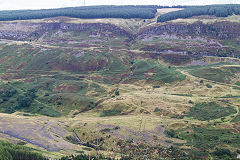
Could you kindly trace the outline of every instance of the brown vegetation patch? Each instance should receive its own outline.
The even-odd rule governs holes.
[[[171,64],[176,65],[182,65],[190,62],[191,60],[190,56],[186,55],[176,54],[161,54],[161,56],[164,60],[165,61]]]
[[[234,131],[238,133],[240,132],[240,122],[233,124]]]
[[[4,73],[1,75],[1,79],[6,80],[10,80],[14,78],[14,74],[12,73]]]
[[[20,62],[16,69],[19,70],[23,69],[25,67],[26,63],[22,62]]]
[[[171,128],[182,128],[186,127],[186,124],[184,123],[174,123],[169,126]]]
[[[92,59],[92,60],[82,63],[75,63],[77,62],[73,63],[72,61],[68,62],[56,62],[53,66],[53,70],[64,70],[76,72],[83,71],[97,71],[101,69],[106,65],[106,61],[102,59],[100,60]]]
[[[0,59],[0,64],[1,64],[10,60],[11,60],[12,57],[6,57],[8,56],[5,57]]]
[[[61,84],[55,87],[54,91],[57,92],[76,92],[78,90],[78,86],[76,85],[69,85],[65,83],[64,83],[62,84]]]
[[[228,129],[232,129],[232,127],[230,125],[226,124],[219,124],[216,128]]]

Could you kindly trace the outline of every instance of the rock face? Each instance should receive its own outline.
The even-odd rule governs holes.
[[[107,32],[111,32],[118,35],[123,36],[129,37],[132,35],[131,34],[120,28],[116,26],[111,24],[97,23],[86,23],[82,24],[66,23],[39,23],[19,22],[3,22],[0,26],[0,39],[19,40],[23,40],[36,39],[40,37],[45,33],[47,32],[60,30],[64,32],[69,31],[74,31],[81,32],[89,30],[97,30]]]
[[[174,23],[168,23],[164,25],[159,25],[153,26],[146,28],[143,29],[139,32],[138,37],[141,38],[147,35],[153,35],[172,34],[186,36],[190,35],[193,36],[206,36],[211,38],[226,39],[232,39],[240,36],[240,23],[222,22],[218,22],[211,24],[204,24],[201,22],[197,22],[192,24]]]
[[[17,22],[0,22],[0,39],[19,40],[32,40],[37,39],[47,32],[54,31],[63,31],[61,32],[74,31],[81,32],[89,30],[97,30],[100,32],[111,32],[118,35],[128,37],[130,41],[136,38],[142,38],[148,35],[171,35],[192,36],[206,36],[210,38],[225,39],[232,39],[240,36],[240,23],[222,22],[218,22],[211,24],[204,24],[201,22],[197,22],[192,24],[176,23],[157,24],[149,27],[144,28],[134,35],[115,25],[106,23],[75,23],[57,22],[41,23],[25,21],[21,21]]]
[[[91,23],[77,24],[63,23],[60,25],[60,29],[64,31],[86,31],[90,29],[95,29],[101,31],[107,32],[111,32],[122,36],[130,37],[131,35],[131,34],[124,30],[116,26],[111,24],[97,23]]]

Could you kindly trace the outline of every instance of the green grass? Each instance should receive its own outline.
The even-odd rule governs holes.
[[[133,76],[130,78],[137,79],[145,79],[145,78],[144,74],[148,72],[152,69],[156,67],[155,66],[153,63],[146,61],[141,60],[137,60],[134,64],[135,67],[133,71]]]
[[[223,117],[225,117],[232,114],[236,113],[236,110],[231,107],[224,107],[214,102],[207,103],[205,102],[203,103],[199,103],[194,105],[187,114],[188,117],[192,117],[199,120],[204,121],[216,119]]]
[[[221,129],[211,125],[207,125],[202,127],[196,126],[191,127],[189,126],[186,128],[182,128],[174,130],[175,129],[167,129],[163,132],[165,133],[167,137],[173,138],[177,138],[182,140],[186,140],[186,143],[182,144],[182,145],[190,147],[191,149],[188,153],[189,157],[193,159],[205,159],[205,158],[210,156],[214,158],[221,158],[226,157],[226,159],[231,159],[235,157],[236,157],[236,151],[232,153],[227,149],[234,148],[239,148],[240,146],[239,142],[240,138],[240,134],[239,133],[235,133],[230,129]],[[223,157],[218,157],[221,155]]]
[[[151,79],[155,81],[161,81],[165,83],[181,82],[182,81],[186,78],[186,76],[177,71],[173,68],[169,68],[165,66],[161,65],[160,64],[157,68],[157,70],[155,74],[153,75]]]
[[[231,122],[240,122],[240,111],[237,116],[233,118]]]
[[[52,107],[50,103],[50,105],[46,105],[40,104],[36,102],[34,102],[31,107],[28,108],[23,111],[36,114],[39,114],[51,117],[57,117],[61,116],[61,113],[60,113],[54,109],[53,110],[53,105]]]
[[[238,115],[230,122],[240,122],[240,115]]]
[[[127,59],[125,63],[123,58],[122,60],[122,57],[118,56],[114,56],[110,54],[102,54],[102,58],[103,57],[107,56],[106,62],[107,62],[105,66],[103,66],[103,67],[99,72],[102,76],[106,77],[119,78],[119,75],[125,73],[128,67],[129,67],[128,65],[130,64]]]
[[[236,41],[226,40],[225,40],[224,39],[223,44],[232,48],[234,48],[238,50],[240,49],[239,43],[238,45]]]
[[[217,155],[213,152],[215,147],[221,147],[224,145],[226,146],[230,146],[234,148],[239,148],[240,146],[239,142],[240,138],[240,134],[238,133],[234,133],[229,129],[217,129],[213,127],[209,127],[205,128],[196,127],[191,129],[191,131],[187,131],[183,129],[181,129],[174,131],[175,135],[175,137],[186,140],[187,141],[186,145],[191,147],[193,151],[195,150],[199,152],[195,154],[194,155],[192,151],[190,154],[193,158],[194,159],[202,159],[202,158],[207,156],[211,153],[214,158]],[[229,157],[227,158],[231,158],[233,157]],[[234,158],[236,155],[235,153]]]
[[[228,82],[230,81],[229,76],[232,76],[232,73],[230,72],[223,71],[219,69],[213,68],[201,68],[199,69],[191,70],[189,73],[197,77],[205,78],[206,79],[215,81],[225,83],[223,82]]]
[[[131,76],[131,78],[136,79],[143,79],[155,81],[160,81],[164,83],[171,83],[176,81],[180,81],[184,80],[186,76],[177,71],[176,70],[175,68],[171,67],[170,68],[154,62],[152,61],[137,60],[134,64],[135,67],[133,71],[133,76]],[[148,76],[147,74],[152,72],[152,76]]]
[[[209,128],[193,128],[193,133],[188,133],[185,131],[177,131],[179,132],[178,136],[186,140],[187,140],[187,144],[191,146],[192,145],[197,148],[202,149],[211,149],[217,146],[218,145],[226,144],[230,145],[234,147],[240,147],[240,144],[238,143],[240,139],[240,136],[238,132],[238,134],[232,133],[230,129],[216,129],[211,127]]]
[[[100,117],[112,116],[116,116],[121,114],[122,110],[121,108],[112,108],[114,109],[107,110],[103,110],[101,114],[100,113]]]
[[[240,81],[236,82],[235,84],[240,86]]]
[[[184,69],[188,69],[190,74],[191,74],[197,77],[203,78],[214,81],[225,83],[230,83],[231,79],[231,77],[233,77],[235,73],[239,73],[240,71],[240,67],[225,67],[213,68],[214,65],[210,65],[202,67],[197,66],[193,67],[187,67]],[[217,66],[221,65],[219,64],[215,65]]]
[[[240,87],[235,87],[234,85],[233,89],[240,90]]]

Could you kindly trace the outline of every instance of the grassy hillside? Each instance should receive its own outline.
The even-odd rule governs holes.
[[[139,19],[84,19],[61,17],[53,18],[8,22],[1,22],[0,28],[2,35],[7,35],[0,40],[0,135],[0,139],[16,143],[24,143],[26,147],[7,144],[11,149],[30,152],[41,150],[44,156],[54,159],[71,159],[68,155],[74,155],[78,159],[102,157],[130,159],[156,159],[160,157],[164,159],[234,159],[239,153],[239,133],[240,81],[239,38],[231,36],[238,28],[224,30],[226,39],[199,34],[187,33],[184,27],[189,25],[175,23],[155,24],[154,19],[147,20]],[[159,9],[157,15],[172,12],[180,9]],[[156,31],[165,29],[169,30],[163,33]],[[196,29],[195,24],[191,24],[192,30]],[[200,23],[199,27],[207,27]],[[218,22],[222,26],[226,23]]]

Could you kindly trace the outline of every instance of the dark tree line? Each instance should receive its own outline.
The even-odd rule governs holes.
[[[207,15],[214,15],[217,17],[226,17],[233,14],[240,15],[240,5],[239,5],[233,4],[235,5],[218,5],[200,6],[194,6],[188,7],[183,10],[172,12],[167,13],[160,16],[159,16],[157,21],[160,22],[164,22],[180,18],[189,18],[194,16]]]
[[[8,143],[9,142],[0,141],[0,160],[47,160],[47,158],[43,157],[41,154],[34,152],[33,153],[33,149],[20,145]]]
[[[175,6],[171,7],[167,6],[149,5],[142,5],[134,6],[128,5],[130,6],[95,6],[77,7],[73,7],[54,9],[29,10],[18,10],[4,11],[0,11],[0,21],[19,20],[38,19],[54,17],[61,16],[67,16],[75,18],[93,19],[96,18],[122,18],[127,19],[134,18],[149,19],[154,18],[157,11],[157,9],[164,8],[184,8],[187,6]]]
[[[154,18],[157,11],[157,9],[161,6],[91,6],[87,7],[74,7],[55,9],[30,10],[20,10],[4,11],[0,11],[0,20],[2,21],[15,20],[19,20],[36,19],[47,18],[61,16],[67,16],[77,18],[83,18],[87,19],[96,18],[122,18],[126,19],[131,18],[140,18],[147,19]]]

